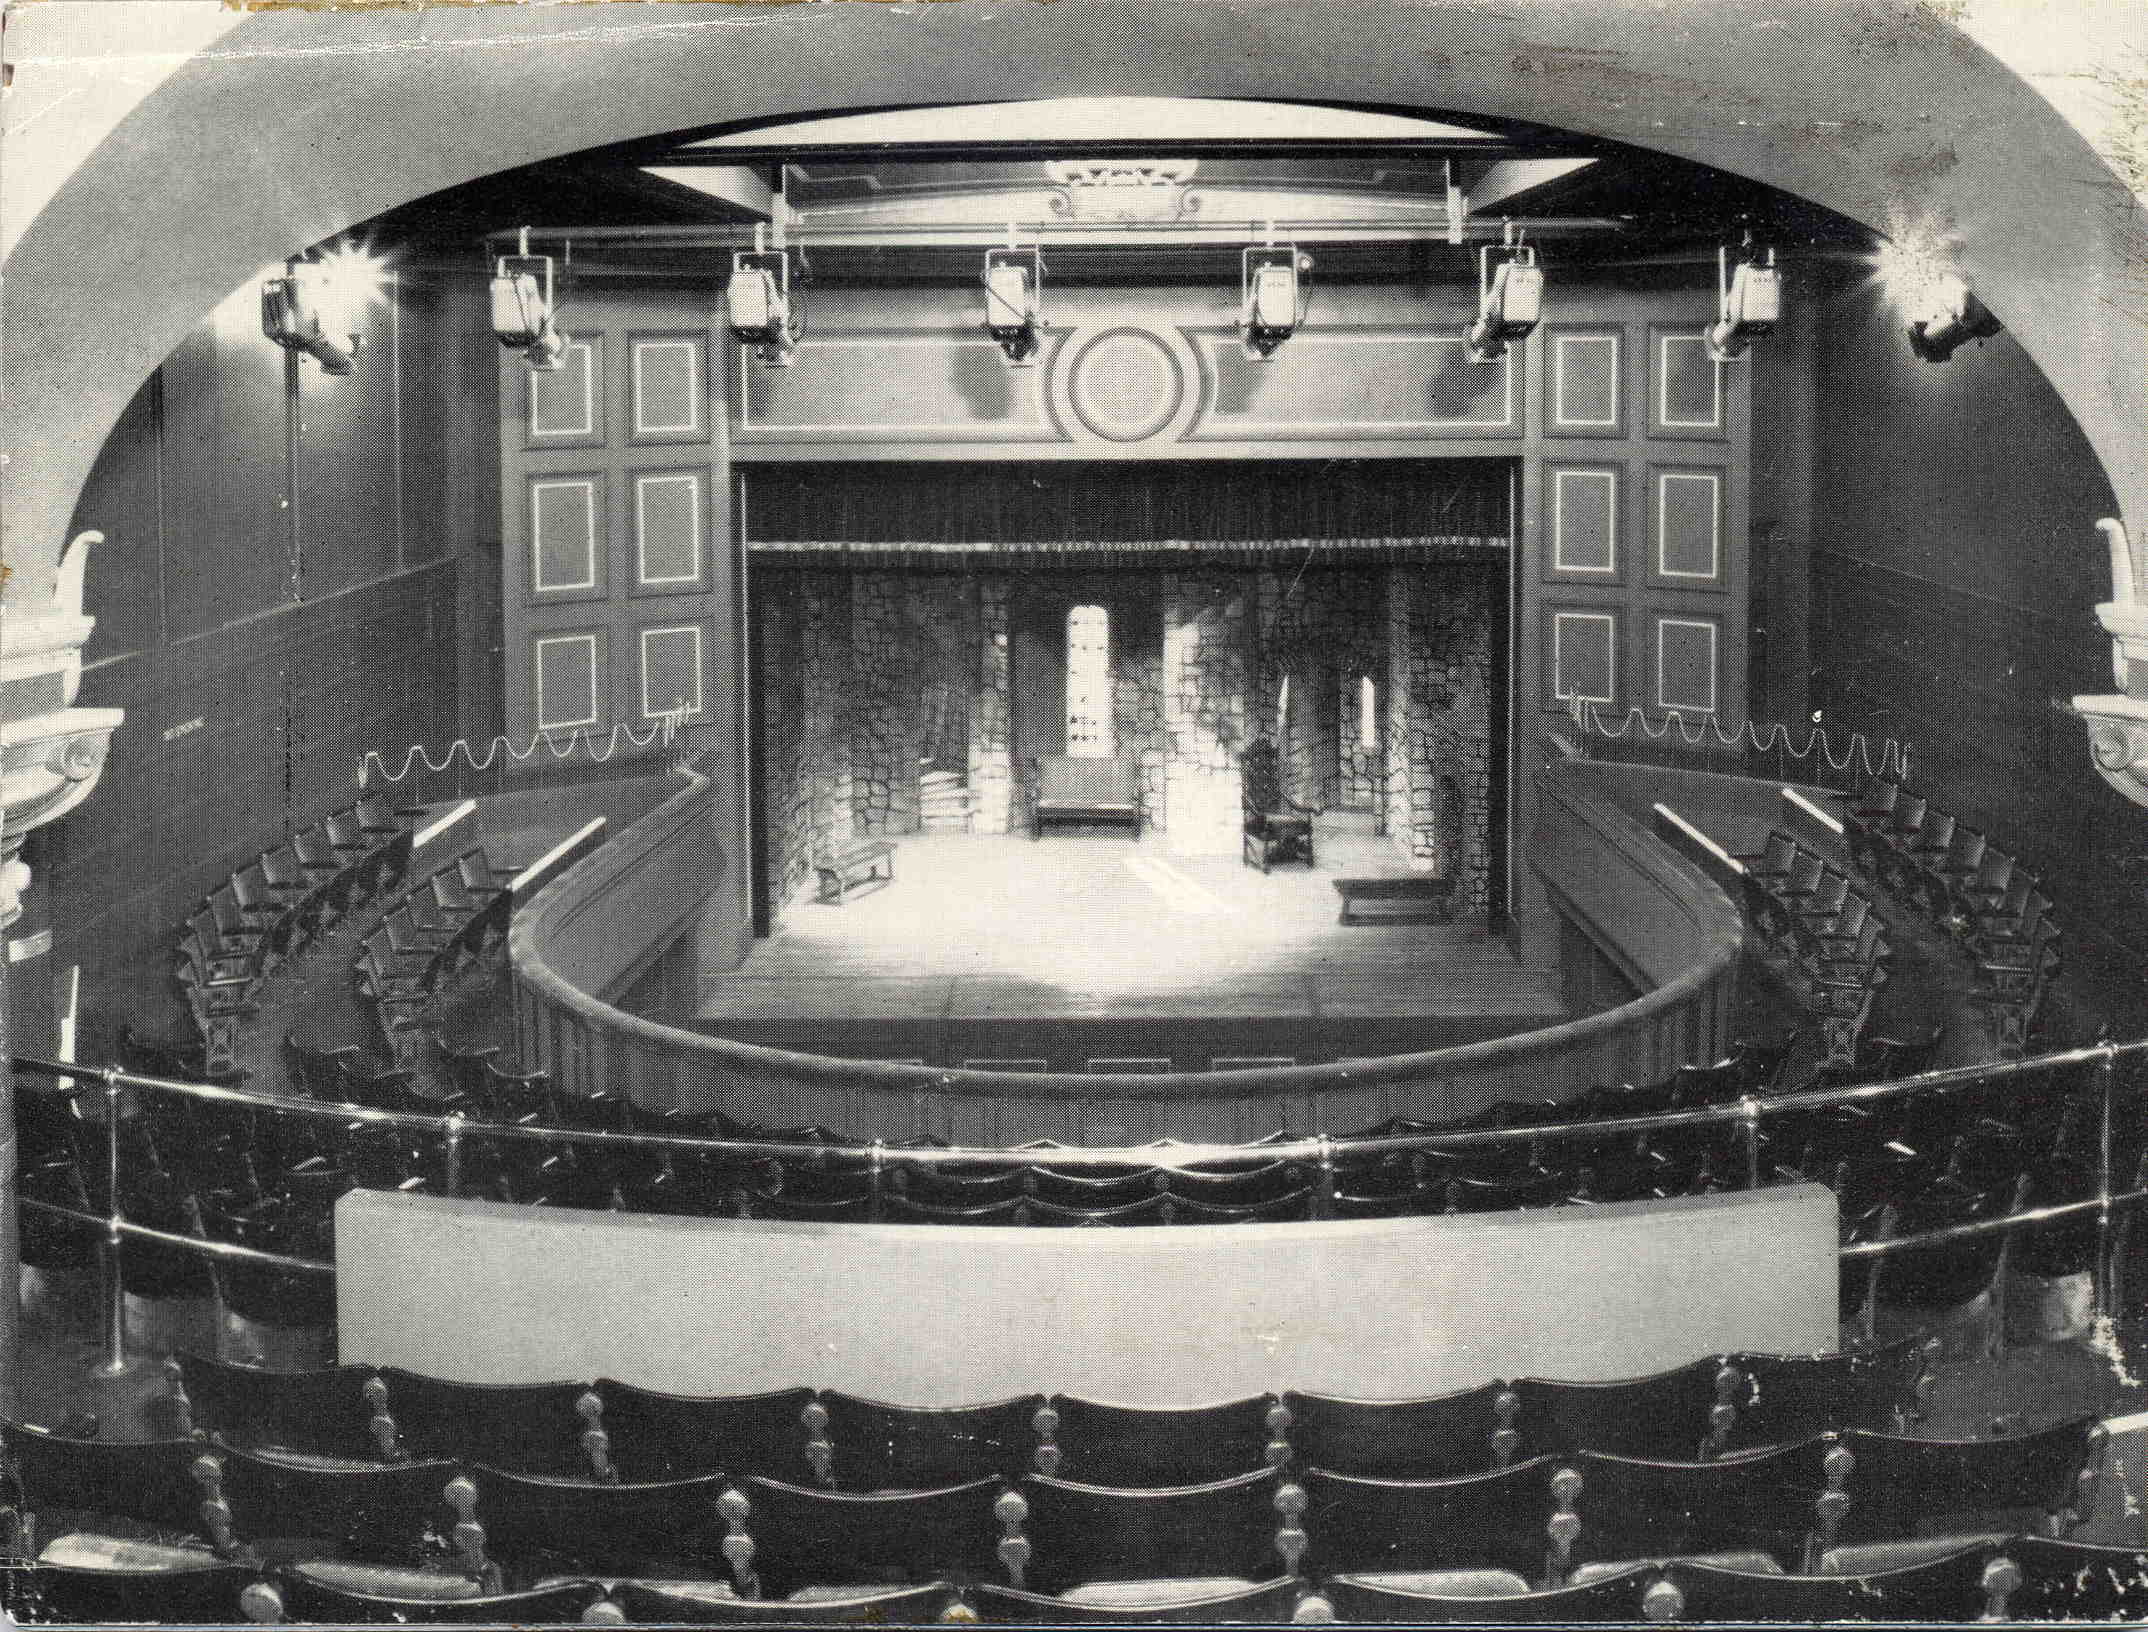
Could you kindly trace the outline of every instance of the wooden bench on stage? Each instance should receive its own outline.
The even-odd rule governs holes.
[[[1031,826],[1033,839],[1040,838],[1046,822],[1105,823],[1128,825],[1137,839],[1140,833],[1139,768],[1133,759],[1054,755],[1034,759],[1035,776]]]
[[[859,842],[839,851],[821,853],[814,862],[819,882],[818,900],[825,904],[842,904],[848,890],[856,885],[877,880],[892,884],[894,878],[893,857],[896,847],[889,840]],[[884,875],[879,868],[884,860],[887,866]]]
[[[1374,924],[1451,924],[1453,879],[1429,874],[1380,878],[1342,878],[1332,881],[1342,903],[1338,922],[1346,927]]]

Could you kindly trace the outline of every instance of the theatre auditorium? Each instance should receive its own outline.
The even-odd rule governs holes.
[[[1946,1623],[2148,1620],[2148,1223],[2148,275],[2130,178],[1945,4],[1571,0],[1501,10],[1447,0],[976,4],[273,10],[52,4],[11,14],[5,291],[4,1050],[0,1110],[0,1603],[23,1624]]]

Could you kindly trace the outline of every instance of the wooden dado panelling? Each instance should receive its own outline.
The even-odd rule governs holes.
[[[501,586],[507,730],[512,739],[585,733],[602,747],[616,724],[646,735],[657,715],[682,707],[692,723],[735,719],[740,691],[736,561],[725,463],[725,352],[707,288],[584,294],[575,301],[573,337],[561,370],[541,374],[510,353],[500,360]],[[654,755],[660,744],[636,748],[622,736],[617,753]]]

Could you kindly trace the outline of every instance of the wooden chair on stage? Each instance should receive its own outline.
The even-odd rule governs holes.
[[[1257,865],[1265,874],[1276,861],[1302,860],[1309,868],[1315,866],[1312,809],[1290,799],[1283,791],[1277,750],[1270,740],[1261,736],[1248,745],[1241,760],[1244,825],[1243,859],[1247,865]]]

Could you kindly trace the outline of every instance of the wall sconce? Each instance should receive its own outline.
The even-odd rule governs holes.
[[[987,310],[983,327],[1001,349],[1012,367],[1034,367],[1041,345],[1042,324],[1041,296],[1044,268],[1040,247],[1022,248],[1015,243],[1015,227],[1009,223],[1007,247],[987,250],[982,275]]]
[[[1242,253],[1241,309],[1238,324],[1245,356],[1252,361],[1268,361],[1304,321],[1309,300],[1309,274],[1315,264],[1310,254],[1302,254],[1292,245],[1275,245],[1271,221],[1265,246],[1246,246]]]
[[[1928,309],[1909,323],[1905,332],[1914,355],[1929,363],[1943,363],[1968,340],[1989,338],[2001,332],[2003,325],[1973,293],[1964,279],[1954,273],[1944,273],[1934,280]]]
[[[1524,243],[1519,229],[1510,221],[1503,224],[1501,245],[1497,246],[1503,257],[1494,271],[1491,261],[1495,245],[1481,246],[1479,315],[1465,333],[1465,344],[1471,363],[1485,365],[1504,357],[1509,343],[1526,339],[1540,321],[1544,278],[1535,247]]]
[[[366,304],[380,291],[385,269],[378,259],[360,250],[340,249],[318,259],[287,259],[283,276],[265,280],[262,289],[262,324],[264,335],[286,349],[311,356],[326,375],[345,378],[354,372],[356,355],[365,342],[358,324]]]
[[[1744,356],[1753,339],[1770,334],[1781,315],[1780,281],[1773,250],[1753,251],[1748,237],[1745,256],[1732,271],[1727,248],[1719,247],[1719,319],[1705,332],[1709,356],[1719,364]]]
[[[492,326],[496,337],[505,349],[522,349],[532,370],[550,372],[561,369],[572,337],[555,325],[556,305],[553,260],[548,256],[531,256],[528,249],[529,228],[521,229],[517,255],[498,258],[491,284]]]
[[[768,367],[790,367],[805,324],[802,303],[793,303],[788,249],[768,249],[765,243],[765,225],[756,224],[754,250],[734,252],[731,277],[726,289],[727,321],[739,344],[752,346],[759,360]]]

